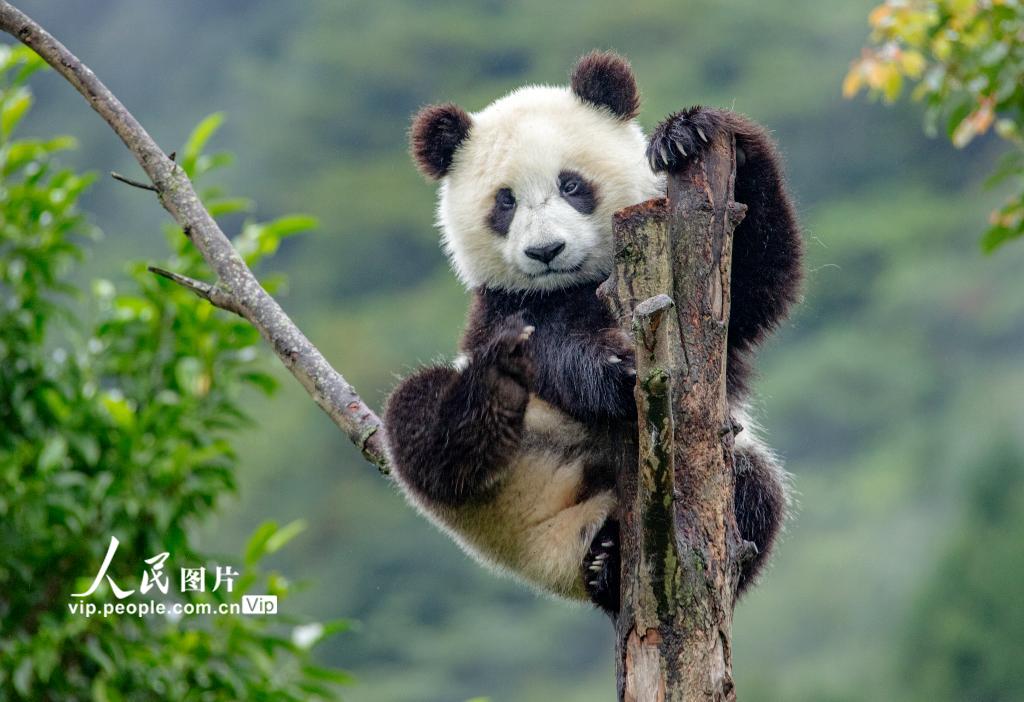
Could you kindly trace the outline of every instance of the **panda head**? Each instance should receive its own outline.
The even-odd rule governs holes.
[[[606,279],[613,265],[612,218],[614,211],[657,195],[663,186],[644,159],[645,138],[635,119],[639,106],[639,95],[630,65],[613,53],[594,52],[582,58],[573,70],[570,87],[528,86],[516,90],[476,113],[468,113],[452,103],[426,107],[415,116],[411,131],[411,151],[419,167],[427,176],[440,181],[438,215],[444,246],[460,279],[469,287],[483,286],[507,290],[551,290]]]

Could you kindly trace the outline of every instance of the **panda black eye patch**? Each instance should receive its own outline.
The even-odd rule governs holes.
[[[587,215],[592,214],[596,208],[597,200],[595,189],[592,184],[576,171],[566,170],[559,173],[558,184],[560,196],[575,209],[582,214]]]
[[[503,236],[507,235],[516,210],[517,202],[512,190],[508,188],[501,188],[496,192],[494,203],[488,218],[488,224],[495,233]]]

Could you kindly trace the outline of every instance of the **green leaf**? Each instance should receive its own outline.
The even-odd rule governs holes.
[[[950,110],[946,126],[947,132],[947,136],[952,139],[957,129],[963,120],[971,113],[975,106],[973,100],[965,99],[960,101],[957,105]]]
[[[100,400],[109,417],[119,426],[126,429],[134,428],[135,420],[135,412],[130,402],[117,392],[113,391],[103,392]]]
[[[353,629],[357,623],[349,619],[338,618],[323,623],[323,631],[320,637],[321,640],[337,634],[349,631]]]
[[[13,61],[12,66],[20,63],[22,67],[15,76],[12,82],[15,86],[23,84],[31,74],[39,70],[48,69],[48,67],[44,60],[36,53],[26,47],[18,46],[12,51],[12,57]],[[7,66],[3,68],[6,70]]]
[[[354,683],[355,679],[351,674],[341,670],[322,667],[314,665],[307,665],[302,668],[302,672],[307,676],[314,679],[327,681],[337,684],[344,685]]]
[[[59,657],[57,652],[49,642],[44,642],[43,646],[37,646],[33,653],[33,660],[37,675],[40,680],[44,684],[48,682],[52,673],[59,662]]]
[[[260,372],[249,372],[240,375],[240,379],[256,386],[267,395],[271,395],[278,387],[278,382],[276,378],[268,373]]]
[[[984,187],[989,188],[994,187],[1008,178],[1014,176],[1024,173],[1024,152],[1018,151],[1013,151],[1003,155],[994,171],[988,176],[984,182]]]
[[[14,671],[12,680],[16,691],[25,698],[29,697],[31,692],[33,672],[31,659],[25,657]]]
[[[13,91],[5,97],[4,105],[0,114],[0,132],[5,140],[9,137],[14,129],[21,120],[32,104],[32,96],[26,88],[20,88]]]
[[[254,206],[252,200],[245,198],[218,198],[205,202],[207,208],[211,215],[215,217],[242,212],[246,212],[252,210]]]
[[[217,112],[210,115],[203,119],[193,130],[189,136],[183,149],[180,162],[182,167],[190,178],[195,178],[196,162],[209,140],[213,136],[223,123],[225,117],[224,113]]]
[[[302,519],[297,519],[284,526],[269,537],[265,543],[265,554],[273,554],[297,536],[307,528],[307,522]]]
[[[250,538],[245,551],[244,560],[247,565],[252,565],[259,561],[266,553],[266,543],[274,534],[278,529],[278,525],[276,521],[271,520],[265,522],[259,526]]]
[[[305,231],[309,231],[315,229],[319,226],[319,221],[316,217],[297,214],[281,217],[263,225],[267,233],[282,238],[294,235]]]
[[[1001,246],[1011,240],[1018,238],[1024,235],[1024,231],[1001,226],[992,226],[984,235],[981,241],[981,247],[984,252],[988,254],[992,253]]]
[[[39,455],[37,462],[37,467],[40,472],[46,473],[60,466],[67,456],[68,443],[62,435],[56,435],[50,437],[45,443]]]
[[[175,379],[179,389],[182,393],[193,396],[205,395],[209,387],[209,377],[205,370],[203,363],[198,358],[188,356],[178,360],[175,366]]]
[[[98,463],[100,456],[100,447],[96,437],[90,434],[79,433],[71,436],[71,445],[75,452],[77,452],[86,466],[94,466]]]
[[[107,687],[106,676],[102,675],[98,675],[93,681],[91,688],[94,702],[120,702],[124,699],[115,688]]]
[[[71,410],[58,391],[52,387],[47,387],[39,392],[40,398],[57,421],[63,424],[70,418]]]

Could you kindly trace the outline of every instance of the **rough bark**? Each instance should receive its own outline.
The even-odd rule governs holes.
[[[621,487],[622,608],[616,625],[619,699],[641,702],[668,700],[735,700],[731,656],[731,622],[740,562],[744,550],[733,512],[733,431],[727,407],[725,382],[732,234],[746,208],[732,201],[735,171],[733,138],[724,137],[669,178],[667,198],[646,202],[616,214],[616,271],[602,290],[622,321],[631,321],[637,351],[639,435],[638,466],[624,466]]]
[[[328,362],[259,283],[202,203],[182,168],[160,148],[136,119],[86,65],[39,25],[8,2],[0,1],[0,29],[32,49],[79,91],[92,107],[119,136],[150,179],[161,204],[182,228],[219,279],[214,285],[179,277],[173,279],[218,306],[240,315],[254,325],[286,367],[334,422],[345,432],[366,458],[383,472],[387,471],[381,420],[362,400],[349,383]]]

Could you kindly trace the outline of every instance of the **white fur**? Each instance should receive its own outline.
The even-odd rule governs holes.
[[[784,469],[782,461],[773,449],[763,442],[760,436],[762,429],[753,416],[749,404],[741,403],[730,409],[733,421],[742,427],[742,431],[735,435],[734,450],[745,450],[765,457],[767,465],[771,468],[783,490],[784,508],[787,512],[794,506],[791,474]]]
[[[651,171],[644,156],[646,140],[636,121],[622,121],[606,110],[583,102],[566,87],[530,86],[516,90],[471,116],[472,125],[467,138],[459,147],[439,192],[438,219],[445,249],[459,278],[470,288],[482,285],[514,290],[553,289],[607,277],[613,265],[612,216],[616,210],[662,194],[664,181]],[[558,174],[564,170],[575,170],[596,186],[597,206],[591,215],[580,214],[558,194]],[[487,223],[498,189],[511,188],[518,202],[508,235],[496,234]],[[566,247],[548,266],[525,256],[525,248],[564,240]]]

